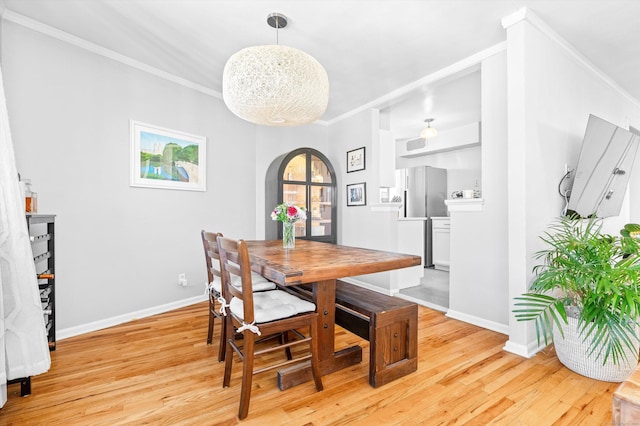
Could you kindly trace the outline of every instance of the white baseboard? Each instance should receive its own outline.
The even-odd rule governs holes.
[[[508,325],[503,324],[470,315],[450,309],[446,312],[446,316],[455,319],[497,332],[502,334],[509,335],[509,329]]]
[[[518,343],[515,343],[509,340],[502,349],[506,351],[526,358],[531,358],[534,356],[540,351],[546,347],[544,344],[541,346],[537,344],[537,341],[531,342],[527,345],[523,345]]]
[[[398,292],[394,294],[394,296],[417,304],[428,308],[434,310],[441,312],[447,312],[448,308],[420,299],[407,295]]]
[[[508,340],[502,350],[527,358],[532,358],[535,354],[529,353],[528,347],[524,345],[514,343]]]
[[[389,289],[376,286],[363,281],[358,280],[353,278],[342,278],[339,280],[365,288],[372,291],[391,296],[394,296],[393,292]]]
[[[449,309],[445,316],[475,325],[509,336],[509,326],[480,318]],[[503,350],[526,358],[531,358],[546,347],[544,344],[540,345],[535,340],[527,345],[519,344],[509,340],[508,339],[503,348]]]
[[[145,309],[138,311],[77,326],[56,330],[56,341],[99,330],[138,319],[143,318],[162,313],[208,300],[208,295],[202,295],[165,304]]]

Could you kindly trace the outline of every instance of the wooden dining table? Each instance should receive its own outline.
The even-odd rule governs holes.
[[[312,336],[318,340],[320,368],[323,375],[342,369],[362,361],[362,348],[358,345],[336,351],[334,343],[336,279],[356,276],[421,265],[421,256],[354,247],[297,239],[293,249],[284,249],[281,240],[265,240],[247,241],[252,270],[283,286],[292,286],[302,284],[311,284],[313,291],[313,301],[316,305],[318,316],[318,324],[319,336]],[[278,372],[278,386],[283,390],[312,379],[309,364],[293,365]]]

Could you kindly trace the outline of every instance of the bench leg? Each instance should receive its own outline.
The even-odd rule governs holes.
[[[372,387],[378,387],[417,370],[417,305],[391,313],[390,311],[383,315],[373,314],[370,326],[370,349],[369,382]]]

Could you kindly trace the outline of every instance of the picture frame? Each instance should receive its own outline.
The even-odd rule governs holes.
[[[362,206],[366,205],[366,183],[362,183],[350,184],[346,185],[347,199],[347,206]]]
[[[149,188],[200,191],[206,191],[206,137],[130,120],[130,186]]]
[[[347,173],[355,172],[358,171],[365,170],[365,162],[366,158],[365,153],[365,147],[361,147],[347,152]]]

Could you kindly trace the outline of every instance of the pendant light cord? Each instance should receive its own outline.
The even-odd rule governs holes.
[[[276,29],[276,45],[279,45],[279,29],[287,27],[287,19],[284,15],[274,12],[267,17],[267,22],[269,26]]]

